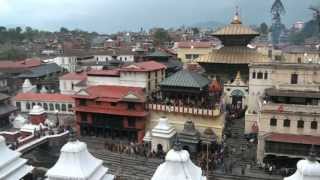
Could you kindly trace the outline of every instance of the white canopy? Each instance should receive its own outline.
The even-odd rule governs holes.
[[[46,175],[48,178],[48,180],[57,180],[55,179],[64,180],[113,180],[114,176],[107,174],[108,168],[103,166],[103,161],[98,159],[94,157],[88,152],[86,144],[77,140],[75,141],[71,141],[64,145],[61,150],[61,154],[57,162],[52,168],[48,170]]]
[[[284,178],[284,180],[319,180],[320,178],[320,163],[316,161],[311,161],[307,159],[305,160],[300,160],[297,164],[297,170],[294,174],[289,177]]]
[[[28,173],[32,172],[33,168],[32,166],[26,165],[27,161],[26,159],[20,158],[21,153],[14,151],[13,151],[6,146],[5,140],[3,136],[0,136],[0,179],[11,180],[15,180],[20,179],[27,175]]]
[[[206,180],[206,177],[202,176],[202,170],[194,164],[192,162],[189,155],[188,151],[184,150],[178,150],[171,149],[167,154],[165,160],[165,162],[160,165],[157,169],[151,180]]]

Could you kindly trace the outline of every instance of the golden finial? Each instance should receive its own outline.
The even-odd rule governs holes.
[[[240,11],[238,6],[236,6],[236,10],[235,15],[232,22],[230,23],[233,24],[242,24],[241,20],[240,19]]]

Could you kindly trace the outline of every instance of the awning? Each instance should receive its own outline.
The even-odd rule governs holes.
[[[304,135],[297,135],[287,134],[271,133],[270,135],[266,136],[265,140],[267,141],[276,142],[290,143],[299,144],[318,145],[320,145],[320,138],[316,136]]]

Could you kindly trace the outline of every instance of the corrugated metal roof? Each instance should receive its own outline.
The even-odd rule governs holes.
[[[186,70],[182,70],[178,72],[167,78],[160,83],[160,86],[170,86],[183,87],[202,88],[206,86],[210,83],[210,80],[195,72],[191,72]]]
[[[254,49],[251,49],[245,46],[226,46],[212,52],[206,55],[203,55],[199,57],[196,61],[199,63],[216,63],[237,64],[247,64],[255,62],[265,62],[269,60],[268,57],[259,53]]]

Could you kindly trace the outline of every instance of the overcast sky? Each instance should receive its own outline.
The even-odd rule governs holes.
[[[176,27],[182,25],[188,25],[201,22],[212,21],[216,21],[224,23],[229,23],[233,15],[237,4],[240,8],[242,20],[245,24],[259,24],[264,21],[270,24],[270,8],[274,0],[0,0],[0,25],[7,26],[13,26],[17,25],[24,26],[28,26],[48,30],[57,30],[62,26],[72,29],[77,28],[91,31],[104,32],[111,32],[127,30],[137,30],[141,27],[147,28],[154,27]],[[312,17],[312,13],[308,8],[311,4],[315,4],[320,2],[319,0],[282,0],[287,10],[284,21],[287,25],[299,20],[306,21]]]

